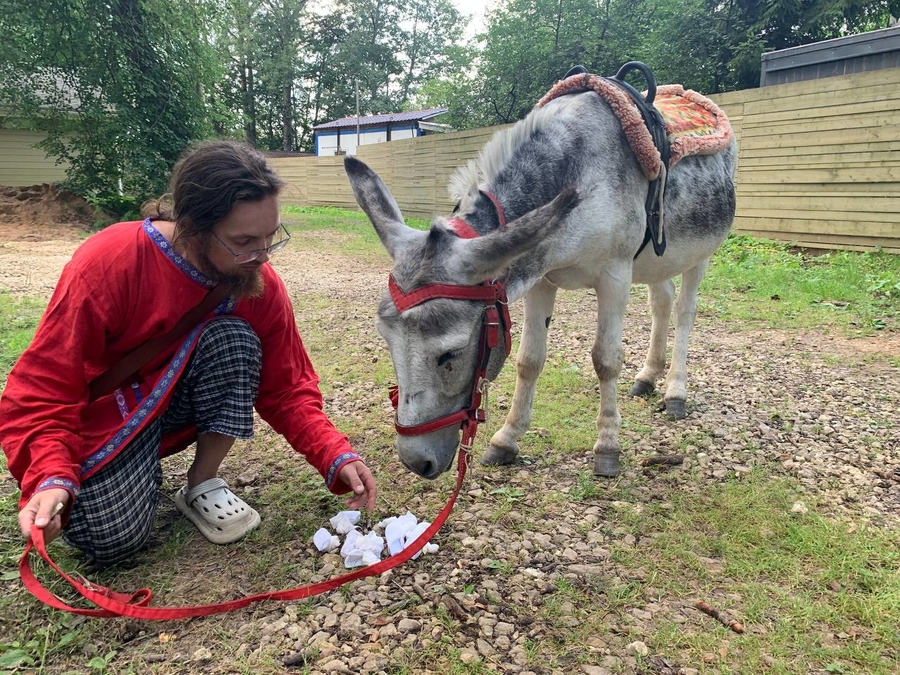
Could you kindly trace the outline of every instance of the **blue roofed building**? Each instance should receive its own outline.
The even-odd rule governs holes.
[[[315,138],[316,156],[332,156],[338,154],[356,155],[357,146],[411,138],[451,130],[448,126],[432,121],[448,111],[444,106],[430,109],[358,117],[354,116],[342,118],[313,127]]]

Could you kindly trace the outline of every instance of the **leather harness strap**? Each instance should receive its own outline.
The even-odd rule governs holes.
[[[460,218],[454,217],[448,220],[448,226],[460,237],[466,239],[473,239],[478,237],[479,235],[470,225]],[[493,205],[495,209],[499,226],[503,229],[507,223],[504,210],[498,198],[493,193],[486,190],[480,189],[479,193],[485,196]],[[456,213],[456,208],[453,212]]]
[[[661,218],[662,202],[671,154],[664,120],[659,112],[653,105],[656,93],[656,83],[652,72],[645,64],[635,61],[624,64],[612,78],[604,78],[618,86],[629,96],[636,106],[649,131],[654,144],[659,152],[663,166],[658,177],[649,183],[645,208],[647,215],[647,223],[644,240],[635,256],[636,259],[646,246],[648,242],[652,243],[656,256],[662,256],[666,248],[666,237]],[[639,70],[645,77],[648,87],[646,99],[636,89],[625,81],[625,77],[630,70]]]
[[[657,256],[662,256],[666,248],[666,237],[662,217],[663,197],[671,154],[671,150],[663,117],[653,104],[657,90],[655,78],[649,67],[639,61],[632,61],[623,65],[613,78],[602,78],[615,85],[628,95],[638,110],[660,155],[663,166],[658,177],[649,183],[645,205],[646,217],[646,227],[643,241],[634,257],[637,258],[648,244],[652,242],[654,251]],[[643,74],[648,86],[646,98],[624,79],[631,70],[638,70]],[[563,79],[574,75],[588,73],[584,66],[575,66],[567,72]]]
[[[199,303],[186,312],[170,330],[149,340],[123,357],[120,361],[89,383],[89,400],[93,401],[113,391],[177,340],[199,324],[211,312],[215,309],[228,293],[228,285],[220,283],[207,293]]]
[[[460,425],[463,434],[460,446],[469,450],[476,434],[478,424],[486,421],[488,415],[481,404],[487,384],[486,373],[492,350],[500,344],[500,330],[504,332],[505,342],[504,347],[507,357],[511,349],[511,318],[509,314],[505,284],[498,280],[487,280],[481,284],[473,286],[461,286],[449,284],[430,284],[406,293],[399,286],[391,273],[389,277],[389,292],[398,312],[402,313],[422,303],[438,298],[479,301],[485,304],[479,341],[479,352],[476,362],[472,389],[468,406],[426,422],[414,425],[403,425],[395,418],[395,428],[398,434],[405,436],[423,435],[451,426]],[[399,388],[395,386],[389,389],[389,396],[395,411],[399,404]],[[472,230],[462,219],[454,219],[457,229],[460,225]]]
[[[478,424],[487,421],[487,413],[483,407],[483,401],[488,383],[486,375],[491,353],[500,344],[500,331],[503,330],[505,355],[509,356],[511,349],[511,331],[512,323],[508,307],[505,282],[498,280],[486,280],[480,284],[472,286],[449,284],[430,284],[404,293],[391,273],[388,280],[389,292],[399,314],[420,304],[436,298],[479,301],[485,304],[479,341],[479,352],[476,359],[473,383],[468,406],[459,410],[426,422],[414,425],[400,425],[395,412],[395,428],[398,434],[405,436],[423,435],[451,426],[459,425],[462,432],[460,449],[471,450]],[[480,235],[461,218],[455,217],[448,220],[448,227],[462,239],[476,239]],[[494,206],[500,227],[506,227],[505,213],[497,197],[489,191],[479,190]],[[393,409],[398,410],[400,393],[397,385],[388,390]]]

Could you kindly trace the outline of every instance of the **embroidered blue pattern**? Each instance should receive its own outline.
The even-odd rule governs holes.
[[[354,452],[344,452],[335,459],[328,470],[326,478],[326,485],[330,488],[334,483],[337,477],[337,473],[343,465],[353,460],[357,460],[361,459],[359,455]]]
[[[156,229],[148,217],[143,224],[143,229],[151,239],[176,266],[193,280],[211,288],[215,286],[215,282],[207,277],[183,257],[177,254],[168,240]],[[215,315],[232,314],[238,298],[228,295],[215,310]]]
[[[82,477],[115,453],[129,441],[131,436],[143,423],[176,382],[178,375],[191,353],[195,338],[204,325],[200,325],[193,329],[186,338],[154,388],[135,409],[128,420],[110,440],[104,444],[84,462],[81,468]]]
[[[231,314],[233,311],[237,301],[237,297],[229,296],[225,298],[215,310],[215,315]]]
[[[61,488],[66,489],[77,496],[80,487],[73,481],[69,479],[57,477],[52,477],[47,479],[46,479],[36,488],[35,493],[51,488]]]
[[[120,414],[123,420],[127,419],[129,413],[129,409],[126,402],[122,388],[118,388],[114,393],[114,397],[116,401]]]
[[[175,252],[171,244],[153,225],[149,218],[143,222],[143,228],[150,238],[171,261],[182,271],[192,279],[208,287],[214,287],[216,283],[207,277],[182,256]]]

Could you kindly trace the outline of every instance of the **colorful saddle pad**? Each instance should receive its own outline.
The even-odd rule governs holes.
[[[691,90],[686,90],[680,85],[664,85],[658,87],[654,105],[663,117],[671,148],[670,169],[682,158],[693,155],[714,154],[723,150],[729,145],[733,137],[733,131],[725,113],[709,99]],[[626,136],[648,180],[654,180],[659,174],[662,161],[636,105],[620,87],[606,79],[595,75],[585,73],[572,76],[558,82],[538,103],[536,107],[540,108],[559,96],[593,90],[607,101],[620,121]]]

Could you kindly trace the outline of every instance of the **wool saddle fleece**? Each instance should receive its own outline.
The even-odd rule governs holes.
[[[665,120],[667,136],[671,147],[670,168],[683,158],[692,155],[709,155],[722,151],[729,145],[733,137],[733,131],[726,115],[714,102],[692,90],[686,90],[679,84],[659,86],[653,104]],[[589,73],[581,73],[559,81],[537,104],[536,108],[541,108],[555,98],[570,94],[593,91],[607,101],[619,120],[630,145],[635,154],[644,173],[649,180],[655,180],[660,172],[662,160],[636,105],[620,87],[606,79]]]

